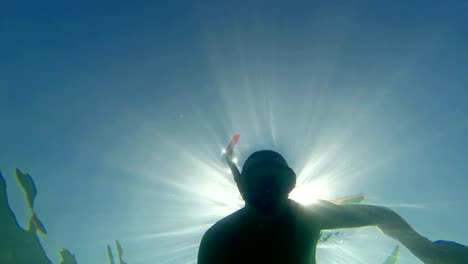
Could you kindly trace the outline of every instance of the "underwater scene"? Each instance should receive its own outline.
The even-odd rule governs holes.
[[[468,256],[468,2],[402,1],[204,1],[39,1],[3,3],[0,12],[0,264],[78,264],[212,263],[467,264]]]

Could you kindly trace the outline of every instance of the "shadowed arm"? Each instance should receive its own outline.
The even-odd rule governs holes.
[[[435,243],[418,233],[399,215],[392,210],[388,208],[380,206],[356,204],[340,205],[325,201],[319,201],[318,203],[311,206],[311,209],[319,220],[321,229],[330,229],[351,228],[367,226],[376,226],[384,233],[390,237],[399,241],[413,253],[417,257],[427,264],[434,264],[438,263],[453,264],[465,263],[468,249],[464,246],[453,242]]]

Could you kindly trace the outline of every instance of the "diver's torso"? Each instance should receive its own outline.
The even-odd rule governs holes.
[[[219,252],[215,252],[223,262],[221,263],[274,263],[311,264],[315,263],[315,250],[319,232],[315,230],[310,218],[306,217],[304,210],[300,205],[292,204],[289,212],[279,219],[269,224],[265,224],[251,216],[244,208],[219,222],[218,233],[221,237],[217,239],[221,243],[218,247]]]

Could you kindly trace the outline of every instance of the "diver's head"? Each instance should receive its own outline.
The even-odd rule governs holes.
[[[236,181],[242,196],[246,203],[250,206],[265,213],[276,211],[279,207],[287,202],[288,196],[295,186],[296,182],[296,176],[294,172],[288,165],[285,159],[279,153],[269,150],[262,150],[254,153],[248,157],[243,166],[241,175]]]

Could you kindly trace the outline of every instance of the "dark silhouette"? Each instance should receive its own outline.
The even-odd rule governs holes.
[[[303,206],[289,199],[288,196],[295,186],[296,180],[296,175],[281,155],[272,151],[265,150],[253,153],[245,162],[241,174],[228,158],[228,163],[233,171],[238,188],[245,202],[245,207],[219,221],[206,232],[201,242],[198,255],[198,264],[243,263],[289,263],[294,264],[315,263],[316,246],[319,239],[321,230],[370,226],[376,226],[389,236],[400,241],[404,245],[416,256],[426,263],[462,264],[468,262],[468,248],[457,243],[444,241],[434,243],[416,232],[400,216],[390,209],[379,206],[356,204],[339,205],[325,201],[321,201],[309,206]],[[229,150],[232,155],[232,145]]]

